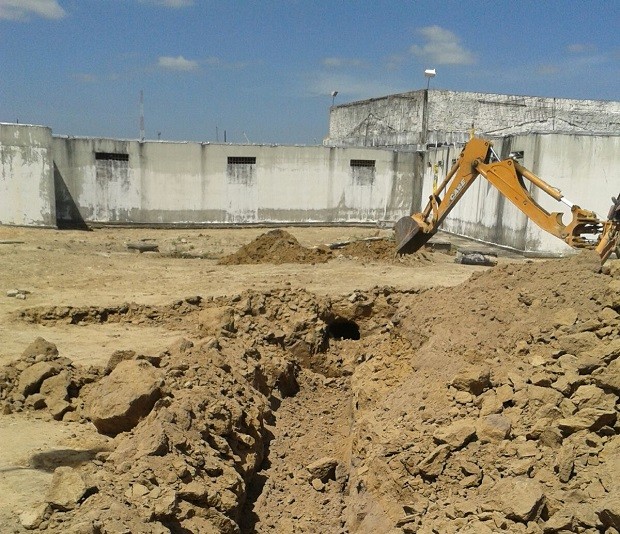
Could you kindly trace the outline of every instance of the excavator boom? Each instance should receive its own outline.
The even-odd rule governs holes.
[[[556,189],[512,159],[492,161],[492,142],[473,137],[464,147],[459,157],[444,179],[435,189],[423,211],[400,219],[395,226],[397,252],[401,254],[413,253],[421,248],[438,230],[441,224],[478,176],[483,176],[531,220],[544,230],[561,239],[574,248],[596,250],[603,262],[620,246],[620,199],[612,198],[613,204],[606,221],[600,220],[595,213],[581,208],[565,199],[560,190]],[[549,213],[534,200],[526,185],[526,180],[556,200],[564,203],[571,208],[572,220],[568,225],[563,225],[561,212]]]

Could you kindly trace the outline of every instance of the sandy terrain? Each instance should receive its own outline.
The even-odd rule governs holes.
[[[0,396],[0,523],[2,532],[279,532],[601,532],[617,527],[617,486],[604,476],[618,447],[615,382],[619,310],[617,260],[603,275],[592,258],[533,262],[499,251],[499,265],[493,268],[456,264],[452,254],[426,251],[404,259],[393,258],[385,241],[365,241],[331,251],[325,244],[390,237],[390,231],[358,227],[287,228],[275,246],[255,240],[269,230],[260,228],[197,230],[101,229],[90,232],[0,228],[0,365],[6,365]],[[110,419],[128,383],[132,394],[148,386],[149,407]],[[67,377],[63,411],[54,411],[51,377]],[[25,375],[46,364],[52,367],[38,382],[25,385]],[[489,498],[506,481],[512,507]],[[57,347],[53,354],[29,345],[39,336]],[[238,262],[260,249],[264,257],[247,265]],[[558,432],[547,435],[535,423],[542,418]],[[133,247],[155,243],[159,251],[138,253]],[[455,238],[455,246],[481,248]],[[17,288],[26,298],[4,296]],[[588,495],[575,501],[575,488]]]

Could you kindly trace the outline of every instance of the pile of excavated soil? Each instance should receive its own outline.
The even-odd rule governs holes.
[[[17,361],[0,370],[0,405],[4,413],[27,411],[41,417],[92,424],[101,433],[103,446],[83,465],[58,467],[40,506],[19,517],[23,528],[54,532],[198,532],[251,533],[337,532],[435,533],[439,532],[608,533],[620,531],[620,423],[617,416],[620,387],[620,261],[602,273],[596,254],[584,253],[571,259],[495,267],[451,288],[406,292],[384,287],[333,300],[288,286],[210,299],[190,298],[162,308],[128,306],[91,310],[40,309],[22,316],[29,321],[152,321],[170,325],[186,321],[192,337],[155,356],[117,351],[105,367],[81,368],[59,354],[54,345],[37,339]]]
[[[302,246],[294,236],[284,230],[276,229],[261,235],[232,254],[221,258],[218,263],[224,265],[269,263],[277,264],[288,263],[324,263],[333,258],[338,256],[353,258],[364,261],[378,261],[399,263],[409,265],[432,263],[436,256],[432,251],[423,250],[407,255],[396,255],[394,240],[384,238],[380,239],[367,239],[350,242],[331,250],[327,247],[307,248]]]
[[[284,230],[276,229],[259,236],[251,242],[243,246],[233,254],[222,257],[217,264],[224,265],[270,263],[276,264],[291,263],[326,263],[331,256],[330,251],[322,248],[310,249],[302,246],[294,236]]]
[[[618,413],[620,386],[620,266],[616,264],[611,276],[601,274],[597,254],[584,253],[571,259],[500,267],[485,272],[454,288],[429,290],[417,295],[403,296],[393,318],[394,334],[410,343],[410,350],[383,353],[361,364],[352,376],[352,392],[356,402],[351,457],[359,459],[349,476],[351,510],[347,523],[353,532],[600,532],[618,529],[620,517],[620,485],[618,481],[620,443]]]
[[[439,255],[432,251],[424,249],[411,254],[404,255],[400,255],[396,253],[395,243],[393,239],[382,238],[380,239],[367,239],[355,241],[347,244],[334,250],[335,255],[355,258],[364,261],[378,261],[414,265],[427,264],[439,261]],[[443,261],[448,260],[448,255],[441,254]]]

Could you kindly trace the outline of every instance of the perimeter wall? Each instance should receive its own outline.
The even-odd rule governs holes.
[[[445,144],[420,151],[402,149],[307,146],[241,145],[197,143],[148,142],[52,136],[48,127],[0,124],[0,224],[39,226],[86,226],[101,224],[144,225],[281,224],[373,224],[389,226],[403,216],[421,210],[436,183],[441,182],[462,148],[462,143]],[[496,151],[503,159],[511,153],[519,153],[519,162],[560,191],[573,202],[606,218],[611,197],[620,194],[620,136],[530,133],[493,139]],[[569,246],[538,228],[482,178],[477,179],[441,227],[446,231],[533,254],[550,255],[570,253]],[[547,210],[568,213],[568,208],[531,187],[534,198]]]
[[[157,224],[172,225],[286,223],[368,223],[393,220],[408,213],[420,185],[416,183],[415,162],[421,158],[414,153],[402,153],[386,149],[333,148],[320,146],[281,146],[122,141],[117,140],[55,137],[53,142],[58,224],[80,221],[84,223]]]

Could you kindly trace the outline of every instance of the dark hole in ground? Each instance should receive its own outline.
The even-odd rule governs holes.
[[[351,340],[359,340],[361,336],[360,333],[359,326],[353,321],[343,319],[339,319],[328,325],[327,330],[328,337],[338,340],[348,339]]]

